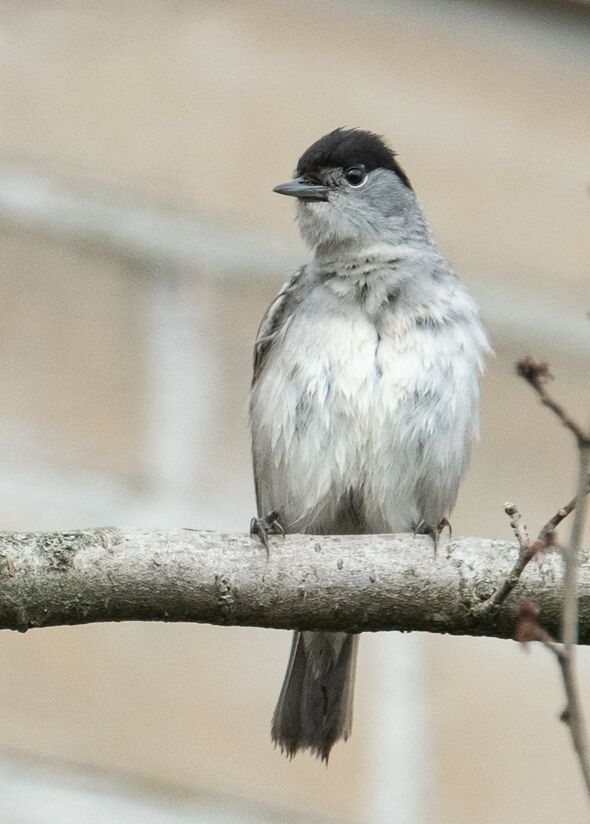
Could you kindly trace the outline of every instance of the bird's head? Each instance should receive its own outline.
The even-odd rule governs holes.
[[[395,235],[397,230],[406,223],[405,216],[416,209],[417,203],[410,181],[396,159],[395,154],[378,134],[358,129],[338,128],[313,143],[300,158],[293,180],[274,187],[276,193],[297,197],[298,201],[297,217],[302,235],[310,246],[334,249],[341,245],[356,244],[366,245]]]

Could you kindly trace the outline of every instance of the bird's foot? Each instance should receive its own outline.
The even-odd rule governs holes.
[[[434,554],[436,555],[438,547],[439,537],[445,527],[449,529],[449,538],[452,537],[452,527],[448,519],[444,517],[435,528],[423,520],[422,519],[414,529],[414,536],[418,534],[426,535],[430,536],[433,542],[434,550]]]
[[[438,526],[439,536],[446,527],[448,530],[449,536],[449,540],[453,539],[452,538],[452,526],[449,520],[445,516],[440,522]]]
[[[259,518],[255,517],[251,519],[250,526],[250,537],[258,536],[266,550],[267,558],[270,553],[269,536],[279,534],[285,537],[285,530],[278,519],[278,513],[272,510],[268,515]]]

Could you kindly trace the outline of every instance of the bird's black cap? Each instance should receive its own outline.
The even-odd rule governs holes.
[[[372,132],[358,129],[340,127],[322,137],[310,146],[303,154],[297,163],[297,174],[301,176],[311,175],[323,168],[348,168],[355,165],[363,165],[368,172],[379,168],[388,169],[394,172],[405,186],[412,189],[409,179],[396,160],[395,152],[388,147],[382,137]]]

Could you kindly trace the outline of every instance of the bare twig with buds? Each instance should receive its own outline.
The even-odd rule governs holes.
[[[578,640],[578,573],[581,542],[585,520],[590,467],[590,430],[584,430],[548,392],[546,386],[551,377],[548,366],[527,356],[517,364],[517,372],[530,384],[540,397],[543,404],[551,409],[576,438],[579,456],[579,479],[576,497],[553,517],[543,528],[537,540],[546,545],[557,525],[569,512],[576,510],[569,545],[562,550],[565,564],[563,608],[562,612],[561,645],[538,625],[538,608],[529,603],[520,605],[517,638],[523,642],[539,640],[556,655],[562,673],[567,702],[566,708],[561,717],[568,725],[589,796],[590,794],[590,759],[585,721],[580,697],[576,665],[576,648]],[[521,542],[521,555],[525,567],[533,547],[524,549]]]
[[[585,446],[590,447],[590,433],[584,430],[547,391],[547,385],[553,378],[547,362],[539,362],[528,356],[521,359],[516,365],[517,374],[524,378],[540,397],[542,403],[554,412],[561,421],[573,434],[580,448]]]
[[[484,601],[472,608],[476,615],[484,615],[503,603],[516,587],[526,566],[537,554],[555,545],[555,531],[557,527],[570,513],[576,509],[577,495],[561,508],[544,524],[535,540],[531,542],[526,526],[522,521],[522,516],[515,504],[507,502],[504,507],[506,514],[511,518],[510,523],[518,542],[520,552],[512,568],[493,593]],[[590,493],[590,476],[588,476],[584,495]]]

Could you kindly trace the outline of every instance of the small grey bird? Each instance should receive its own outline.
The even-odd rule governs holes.
[[[431,535],[435,542],[452,509],[469,460],[470,442],[478,428],[479,376],[489,347],[475,303],[436,247],[419,202],[394,153],[378,135],[363,130],[339,128],[316,141],[299,159],[294,179],[273,190],[296,198],[300,232],[315,254],[282,289],[263,318],[256,340],[250,406],[253,458],[258,514],[251,527],[268,547],[268,534],[277,531],[329,534],[420,532]],[[295,632],[288,667],[272,723],[272,739],[290,757],[303,748],[327,761],[333,743],[350,735],[358,636],[337,632]]]

